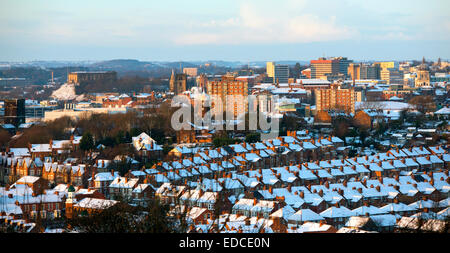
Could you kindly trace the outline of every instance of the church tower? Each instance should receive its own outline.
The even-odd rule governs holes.
[[[169,82],[170,86],[170,92],[174,93],[174,95],[177,95],[182,93],[187,90],[186,89],[187,79],[187,75],[185,74],[175,74],[174,70],[172,70],[172,74]]]
[[[187,75],[185,74],[177,74],[176,77],[176,82],[175,80],[177,92],[176,94],[180,94],[186,91],[187,77]]]

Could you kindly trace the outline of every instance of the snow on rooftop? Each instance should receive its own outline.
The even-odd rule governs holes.
[[[118,203],[118,201],[112,200],[101,199],[93,198],[84,198],[79,202],[74,205],[74,207],[90,209],[106,209]]]

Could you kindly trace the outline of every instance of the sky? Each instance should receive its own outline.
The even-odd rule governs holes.
[[[62,60],[77,61],[87,60],[132,59],[147,61],[170,61],[219,60],[234,61],[309,60],[324,56],[345,56],[357,60],[420,60],[423,56],[429,60],[450,59],[450,0],[286,0],[223,0],[83,0],[71,1],[49,0],[0,0],[0,61]]]

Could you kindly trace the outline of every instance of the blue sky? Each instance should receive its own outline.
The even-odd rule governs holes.
[[[364,0],[256,0],[216,0],[166,0],[162,1],[148,0],[107,1],[103,0],[88,1],[32,0],[0,0],[0,61],[57,60],[103,60],[120,58],[159,61],[200,60],[234,60],[247,61],[270,60],[307,60],[323,56],[345,56],[358,60],[421,59],[423,55],[428,59],[450,59],[450,1],[446,0]]]

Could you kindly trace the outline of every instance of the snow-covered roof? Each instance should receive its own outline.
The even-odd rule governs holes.
[[[10,150],[9,150],[14,156],[18,157],[31,156],[29,152],[29,149],[27,148],[10,148]]]
[[[287,205],[282,208],[281,208],[270,215],[270,217],[277,217],[282,218],[287,221],[295,212],[295,211],[291,206]]]
[[[449,115],[450,113],[450,108],[448,107],[444,107],[435,112],[435,114],[445,115]]]
[[[392,212],[401,212],[414,211],[417,209],[413,207],[411,207],[403,203],[390,203],[382,207],[379,209],[387,213]]]
[[[34,183],[39,180],[39,177],[31,176],[25,176],[21,177],[18,181],[17,179],[16,183],[26,184],[29,183]]]
[[[292,221],[297,222],[312,221],[316,221],[325,220],[323,219],[325,218],[320,215],[309,209],[302,209],[300,210],[299,210],[294,214],[289,217],[288,220],[292,222]]]
[[[112,188],[129,188],[133,189],[137,184],[139,179],[137,178],[136,178],[117,177],[110,183],[109,187]]]
[[[96,173],[94,177],[94,181],[112,181],[116,178],[119,177],[119,173],[118,172],[114,172],[114,176],[112,172],[99,172],[101,173]]]
[[[113,206],[118,203],[118,201],[112,200],[101,199],[93,198],[83,198],[82,200],[74,205],[74,207],[90,209],[106,209]]]

